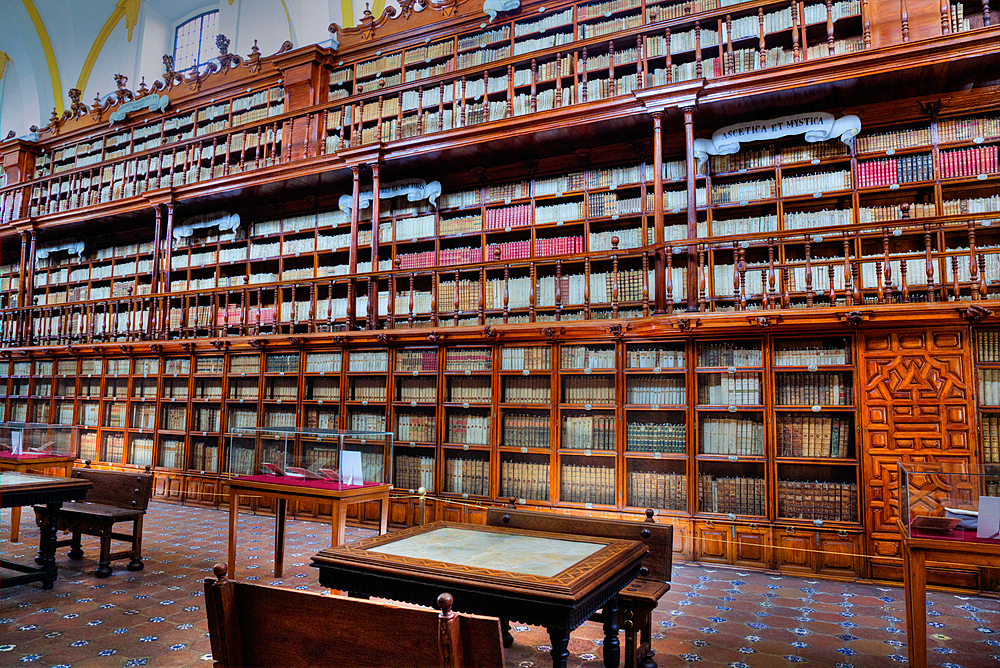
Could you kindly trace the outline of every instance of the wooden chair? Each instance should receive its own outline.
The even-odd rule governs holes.
[[[148,468],[142,473],[90,469],[87,461],[87,468],[74,468],[71,477],[88,479],[94,484],[83,501],[65,503],[51,518],[58,530],[73,532],[71,538],[56,542],[56,548],[70,545],[69,558],[82,560],[81,534],[100,537],[100,554],[99,563],[95,573],[99,579],[112,575],[111,561],[126,558],[131,559],[126,567],[130,572],[144,569],[141,557],[143,519],[152,494],[153,477]],[[39,526],[49,519],[50,512],[46,506],[36,505],[34,509]],[[129,549],[111,553],[111,540],[129,542]],[[132,532],[128,534],[114,531],[114,525],[124,522],[132,522]]]
[[[215,668],[329,666],[423,668],[503,668],[504,660],[499,619],[456,613],[451,609],[453,601],[451,594],[443,593],[437,598],[440,611],[299,591],[226,579],[226,564],[216,564],[213,571],[217,579],[206,579],[204,587],[211,645]]]
[[[644,541],[649,548],[638,578],[619,593],[618,627],[625,631],[625,667],[656,668],[651,647],[651,618],[660,598],[669,590],[672,568],[672,542],[673,526],[655,523],[652,509],[646,509],[646,520],[642,522],[581,517],[500,507],[487,509],[487,525],[598,537],[608,537]],[[591,620],[608,623],[599,612]],[[636,644],[638,632],[641,647]]]

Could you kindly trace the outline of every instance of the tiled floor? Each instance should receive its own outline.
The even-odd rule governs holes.
[[[44,591],[37,584],[4,589],[0,595],[0,667],[17,665],[93,667],[146,666],[211,666],[211,658],[201,584],[216,562],[226,560],[226,512],[153,502],[146,519],[144,572],[126,572],[123,561],[114,563],[114,575],[101,581],[94,576],[96,539],[85,540],[86,560],[69,561],[63,549],[58,557],[60,577],[54,590]],[[661,668],[695,662],[705,666],[766,668],[791,665],[851,667],[903,666],[906,662],[904,614],[901,588],[861,585],[676,564],[672,588],[655,612],[654,647]],[[929,595],[929,665],[947,668],[1000,668],[1000,601],[934,592]],[[311,556],[330,541],[329,525],[289,520],[287,532],[285,575],[279,582],[272,577],[273,519],[246,515],[240,517],[240,578],[320,592],[315,570],[308,566]],[[508,667],[549,666],[547,635],[543,629],[516,625],[514,629],[515,644],[506,653]],[[601,627],[590,622],[572,633],[569,666],[602,666]],[[20,543],[9,543],[9,511],[2,512],[0,551],[5,557],[28,560],[36,553],[38,533],[32,523],[22,524]],[[350,529],[349,540],[372,534],[368,530]]]

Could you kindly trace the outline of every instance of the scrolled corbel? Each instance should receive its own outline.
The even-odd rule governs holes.
[[[973,304],[963,310],[962,315],[970,324],[977,324],[982,322],[989,318],[992,314],[992,310],[977,304]]]

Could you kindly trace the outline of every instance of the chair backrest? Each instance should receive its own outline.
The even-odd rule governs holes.
[[[672,544],[673,527],[669,524],[657,524],[652,520],[652,510],[647,510],[647,521],[634,521],[572,516],[539,511],[524,511],[511,508],[496,507],[488,509],[486,525],[587,536],[636,540],[646,543],[649,552],[642,562],[639,578],[669,583],[671,578],[673,549]]]
[[[501,668],[505,665],[499,619],[456,613],[451,610],[452,596],[443,593],[438,599],[441,611],[318,594],[225,579],[226,566],[218,563],[214,569],[216,580],[205,580],[205,592],[211,645],[216,667],[270,666],[288,668],[303,666],[336,666],[422,668]]]
[[[147,473],[101,470],[86,468],[73,468],[72,477],[90,480],[94,484],[85,497],[86,502],[96,503],[128,509],[147,510],[153,488],[153,474]]]

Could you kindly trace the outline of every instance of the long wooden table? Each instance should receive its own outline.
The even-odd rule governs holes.
[[[93,484],[86,479],[56,477],[14,472],[0,473],[0,508],[19,508],[26,505],[43,504],[48,505],[49,517],[54,517],[63,502],[83,499]],[[24,574],[3,579],[0,588],[41,581],[44,589],[51,589],[57,577],[55,558],[57,532],[55,522],[43,522],[41,528],[38,563],[40,568],[0,559],[0,566]]]
[[[380,535],[387,532],[390,484],[371,484],[356,486],[343,485],[335,482],[308,480],[283,476],[257,475],[232,478],[227,483],[229,490],[229,574],[235,576],[237,568],[237,524],[239,507],[238,496],[254,496],[276,499],[274,577],[281,577],[283,570],[283,557],[287,502],[291,500],[329,504],[332,506],[332,546],[342,545],[344,541],[347,510],[349,505],[371,501],[380,501]]]
[[[14,455],[10,453],[4,453],[0,458],[0,471],[11,471],[20,473],[37,472],[44,469],[62,469],[63,475],[67,478],[71,476],[73,467],[76,460],[75,456],[67,455],[56,455],[41,453],[29,453],[18,455]],[[12,507],[11,512],[11,527],[10,538],[11,542],[18,542],[21,511],[20,507]]]
[[[907,643],[910,668],[927,668],[926,581],[926,563],[932,562],[944,565],[966,565],[992,567],[1000,566],[1000,543],[994,540],[975,539],[975,532],[953,530],[945,534],[930,534],[907,528],[901,521],[896,520],[902,537]]]
[[[372,596],[432,607],[442,590],[452,594],[456,611],[499,617],[505,624],[514,621],[546,627],[551,640],[553,665],[557,668],[567,665],[569,633],[602,607],[605,613],[605,665],[614,668],[620,663],[617,617],[617,594],[637,576],[648,547],[640,541],[549,533],[512,528],[437,522],[320,551],[313,559],[322,586],[348,591],[352,595]]]

